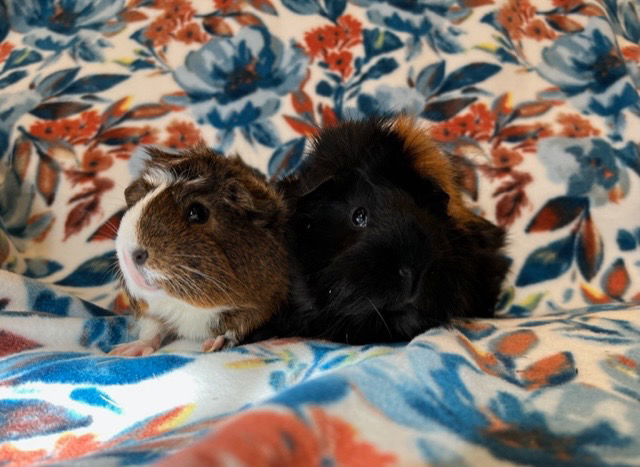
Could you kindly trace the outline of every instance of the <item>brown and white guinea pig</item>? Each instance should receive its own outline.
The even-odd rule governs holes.
[[[282,181],[280,187],[290,204],[291,216],[289,226],[292,257],[296,259],[288,312],[278,315],[269,326],[272,334],[310,336],[354,344],[408,340],[430,328],[447,324],[455,317],[492,317],[509,261],[501,252],[505,239],[505,232],[490,222],[474,214],[463,202],[451,161],[430,139],[427,132],[407,116],[345,122],[321,131],[313,142],[311,151],[297,172]]]
[[[148,149],[150,157],[139,177],[131,183],[125,191],[127,210],[121,221],[116,240],[117,256],[127,292],[140,323],[139,340],[115,348],[111,354],[136,356],[152,353],[170,336],[182,337],[203,342],[203,350],[209,351],[235,345],[248,333],[269,319],[286,299],[288,287],[288,257],[285,242],[286,213],[284,200],[257,170],[251,168],[238,157],[224,157],[201,145],[177,155],[167,154],[157,149]]]

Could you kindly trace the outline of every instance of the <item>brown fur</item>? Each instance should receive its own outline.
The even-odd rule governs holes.
[[[169,278],[158,283],[169,295],[196,307],[209,308],[220,306],[232,306],[232,311],[224,312],[220,320],[221,328],[212,330],[212,334],[221,334],[228,330],[235,330],[239,339],[271,317],[286,298],[288,283],[288,262],[284,240],[285,206],[281,197],[256,170],[249,167],[237,156],[227,158],[214,153],[205,147],[199,146],[178,156],[170,155],[156,149],[148,150],[151,157],[143,174],[128,187],[125,194],[130,207],[155,188],[142,177],[151,170],[159,169],[169,173],[177,179],[151,201],[142,212],[137,232],[140,243],[149,252],[148,267],[164,274]],[[205,224],[188,224],[185,212],[194,200],[202,204],[211,212]],[[140,314],[145,314],[145,305],[142,301],[131,298],[134,309]]]
[[[431,178],[446,192],[449,197],[448,212],[450,216],[458,220],[464,225],[475,222],[477,217],[465,206],[460,190],[456,181],[456,174],[450,158],[445,155],[431,138],[428,131],[416,124],[415,120],[408,116],[400,116],[395,119],[391,125],[392,129],[404,140],[405,149],[414,159],[414,169],[426,178]]]

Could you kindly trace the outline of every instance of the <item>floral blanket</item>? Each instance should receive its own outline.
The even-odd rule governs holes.
[[[343,465],[475,464],[634,465],[640,457],[640,11],[635,0],[281,0],[0,0],[0,464],[15,466],[45,463],[116,465],[166,464]],[[482,215],[509,229],[511,271],[495,320],[457,322],[449,329],[433,329],[407,344],[355,347],[318,341],[272,340],[213,354],[199,354],[197,344],[181,340],[144,359],[106,356],[112,346],[135,338],[137,331],[115,276],[114,236],[124,209],[123,190],[140,169],[145,144],[180,149],[202,140],[222,151],[236,153],[274,179],[294,170],[304,154],[306,138],[322,127],[349,118],[398,112],[416,115],[463,169],[461,180],[468,202]]]

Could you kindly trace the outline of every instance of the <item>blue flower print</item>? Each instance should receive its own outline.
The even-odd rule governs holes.
[[[16,93],[5,93],[0,96],[0,160],[10,151],[10,139],[11,133],[16,122],[25,114],[33,110],[40,104],[42,97],[36,90],[29,89]]]
[[[623,59],[618,52],[607,22],[600,18],[592,18],[583,31],[559,37],[551,46],[544,49],[542,53],[543,61],[536,70],[546,79],[557,86],[580,110],[595,113],[602,116],[617,118],[623,109],[638,103],[638,95],[629,76]]]
[[[615,33],[628,41],[632,44],[640,44],[640,9],[636,0],[602,0],[603,5],[607,11],[607,17]],[[626,63],[630,75],[636,84],[636,87],[640,87],[640,64],[633,60],[627,58]],[[621,45],[620,41],[617,42]]]
[[[398,32],[410,33],[411,37],[408,42],[408,52],[409,58],[416,56],[421,50],[421,38],[425,38],[430,47],[436,51],[448,53],[457,53],[463,50],[457,38],[463,31],[452,25],[453,21],[462,19],[468,15],[469,9],[465,7],[457,0],[421,0],[409,2],[402,0],[387,0],[383,1],[365,0],[353,0],[354,3],[367,8],[367,16],[372,23],[377,24]]]
[[[617,185],[621,188],[624,196],[629,190],[629,176],[624,167],[637,158],[632,143],[621,149],[614,148],[605,140],[598,138],[593,139],[549,138],[540,142],[538,154],[540,160],[547,170],[547,175],[551,181],[568,185],[566,195],[574,197],[588,196],[595,206],[603,205],[609,202],[609,191]]]
[[[417,115],[424,109],[425,103],[425,98],[415,88],[405,87],[393,87],[386,85],[381,85],[374,91],[373,95],[363,93],[358,96],[358,110],[352,110],[352,118],[362,118],[367,115],[382,115],[393,114],[401,112],[411,115]]]
[[[103,57],[100,49],[110,45],[103,37],[103,33],[112,33],[120,30],[125,24],[116,17],[124,8],[124,0],[21,0],[8,2],[8,15],[13,30],[23,34],[23,42],[42,50],[52,51],[58,54],[67,49],[74,59],[80,59],[91,62],[102,61]]]
[[[280,40],[261,28],[245,27],[232,37],[216,37],[197,50],[188,54],[184,66],[175,71],[175,79],[187,93],[186,98],[176,99],[177,103],[191,106],[193,111],[202,123],[207,122],[223,132],[222,150],[230,144],[233,130],[240,127],[249,138],[253,137],[259,142],[267,146],[276,146],[275,128],[266,120],[277,112],[280,104],[280,98],[298,87],[305,74],[307,60],[302,50],[296,46],[285,47]]]
[[[588,194],[594,185],[598,185],[604,189],[609,190],[615,186],[619,179],[619,171],[615,161],[612,147],[605,140],[597,139],[592,141],[592,145],[586,152],[584,147],[578,146],[570,146],[566,150],[575,157],[579,165],[579,171],[570,177],[568,190],[570,194],[578,196]]]

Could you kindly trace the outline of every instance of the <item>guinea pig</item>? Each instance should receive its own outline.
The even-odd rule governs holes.
[[[291,278],[290,309],[273,320],[271,332],[283,336],[309,336],[354,344],[405,341],[433,327],[447,324],[455,317],[491,317],[509,264],[501,250],[505,243],[505,231],[475,214],[464,204],[452,161],[429,138],[428,132],[406,115],[394,118],[375,118],[359,121],[348,121],[320,131],[313,141],[311,150],[298,171],[280,182],[280,189],[290,204],[289,241],[294,271]]]
[[[167,154],[158,149],[148,149],[150,157],[140,175],[125,190],[127,209],[121,221],[116,239],[117,258],[126,290],[139,323],[139,340],[115,347],[111,353],[115,355],[138,356],[151,354],[170,338],[179,337],[202,341],[202,351],[212,351],[235,345],[253,330],[269,319],[286,300],[288,287],[288,256],[285,244],[286,206],[283,198],[258,171],[249,167],[238,157],[224,157],[201,145],[177,155]]]

